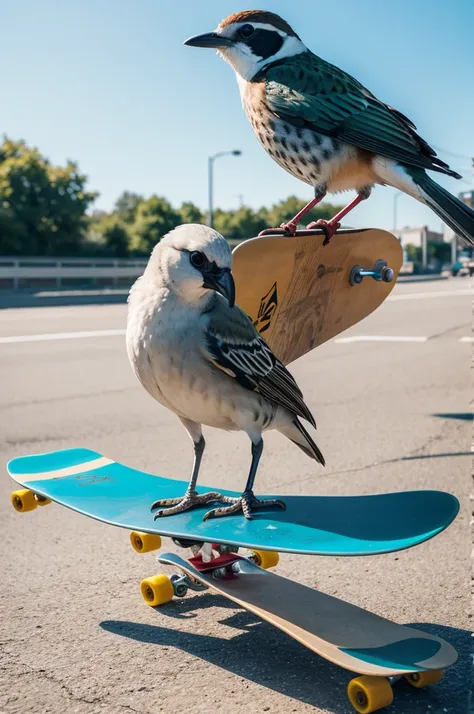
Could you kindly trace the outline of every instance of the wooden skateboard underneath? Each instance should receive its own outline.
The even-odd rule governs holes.
[[[179,595],[179,584],[190,583],[193,589],[198,589],[197,584],[208,587],[278,628],[320,656],[344,668],[363,675],[351,681],[348,688],[349,699],[358,712],[368,714],[389,705],[393,699],[391,684],[403,675],[417,688],[439,681],[443,670],[456,662],[458,653],[452,646],[440,638],[404,625],[397,624],[363,609],[263,569],[247,558],[239,558],[233,568],[203,571],[177,555],[168,553],[157,557],[160,563],[177,567],[186,577],[174,580]],[[277,561],[267,561],[266,566],[275,565]]]
[[[350,327],[369,315],[386,299],[396,282],[403,259],[402,249],[396,237],[386,231],[371,229],[359,230],[339,230],[328,245],[323,246],[325,235],[322,231],[317,235],[267,236],[247,240],[235,248],[233,254],[233,272],[236,284],[236,302],[252,319],[257,329],[280,359],[287,364]],[[380,280],[370,276],[356,278],[357,267],[370,271],[381,261],[385,261],[392,274],[378,270]]]

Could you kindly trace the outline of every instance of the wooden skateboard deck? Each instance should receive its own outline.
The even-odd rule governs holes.
[[[176,497],[184,494],[188,482],[155,476],[125,466],[88,449],[69,449],[60,451],[17,458],[8,463],[8,472],[16,482],[33,492],[95,519],[130,530],[172,537],[258,549],[319,555],[367,555],[385,553],[412,547],[433,537],[445,529],[457,515],[459,504],[455,496],[441,491],[416,491],[363,496],[282,496],[288,508],[255,512],[253,520],[247,520],[241,514],[203,521],[203,516],[209,505],[154,521],[149,507],[155,499]],[[219,489],[225,495],[239,495],[235,492]],[[199,486],[199,492],[217,489]]]
[[[445,669],[456,662],[458,655],[452,646],[440,638],[416,629],[395,623],[361,608],[263,569],[247,559],[239,560],[240,574],[222,579],[215,579],[212,573],[199,571],[188,562],[175,554],[158,555],[159,563],[176,566],[185,573],[281,630],[317,654],[346,669],[362,674],[386,677],[424,671]]]
[[[382,230],[367,229],[363,230],[340,230],[327,246],[322,246],[325,235],[267,236],[247,240],[233,250],[233,272],[236,284],[236,303],[250,316],[257,329],[283,363],[287,364],[342,332],[366,317],[382,304],[393,288],[403,261],[402,247],[394,235]],[[395,274],[391,282],[378,281],[365,276],[360,284],[350,285],[350,274],[355,265],[371,271],[377,261],[384,259]]]

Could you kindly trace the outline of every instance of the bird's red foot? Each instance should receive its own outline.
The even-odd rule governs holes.
[[[298,224],[291,221],[287,223],[282,223],[280,227],[282,229],[287,233],[289,233],[293,237],[296,233]]]
[[[290,222],[286,223],[282,223],[279,228],[270,228],[262,230],[259,234],[259,237],[267,235],[272,235],[295,236],[297,229],[297,224]]]
[[[340,227],[342,225],[338,222],[333,222],[333,219],[329,221],[322,219],[318,220],[307,225],[308,230],[319,228],[325,233],[325,239],[323,243],[323,246],[327,245]]]

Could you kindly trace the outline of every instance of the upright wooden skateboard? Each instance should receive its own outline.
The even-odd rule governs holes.
[[[444,669],[457,662],[457,652],[452,646],[440,638],[412,628],[397,624],[363,609],[265,570],[247,558],[234,559],[232,565],[211,568],[212,562],[204,568],[196,557],[187,562],[177,555],[167,553],[157,557],[160,563],[177,567],[181,574],[172,576],[160,575],[142,581],[142,594],[151,607],[172,600],[173,595],[184,596],[188,589],[197,590],[208,587],[278,628],[320,656],[344,668],[362,675],[350,681],[348,687],[349,700],[359,714],[369,714],[391,704],[393,700],[392,684],[403,676],[415,687],[424,687],[440,680]],[[266,566],[276,565],[277,560],[268,559]]]
[[[287,364],[357,323],[379,307],[389,294],[396,282],[403,260],[402,247],[394,235],[382,230],[366,229],[362,230],[339,230],[327,247],[323,245],[325,233],[306,235],[302,231],[296,237],[274,236],[257,237],[244,242],[235,248],[233,254],[233,272],[236,284],[236,302],[249,316],[277,356]]]

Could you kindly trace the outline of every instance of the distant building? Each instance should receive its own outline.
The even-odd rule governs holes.
[[[458,198],[465,203],[471,208],[474,209],[474,190],[467,190],[469,191],[464,191],[458,194]],[[455,235],[452,229],[445,225],[444,232],[444,241],[451,243]],[[463,243],[460,240],[459,243]],[[461,246],[459,244],[458,248]]]
[[[469,190],[467,191],[461,192],[458,196],[459,198],[471,208],[474,209],[474,190]]]
[[[444,242],[444,233],[429,230],[428,226],[415,227],[417,228],[406,227],[402,229],[398,229],[393,232],[400,241],[403,248],[404,248],[409,244],[419,247],[423,247],[424,241],[438,243]]]

